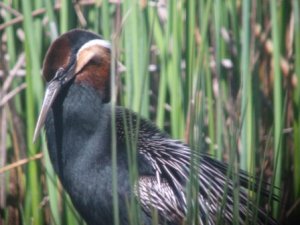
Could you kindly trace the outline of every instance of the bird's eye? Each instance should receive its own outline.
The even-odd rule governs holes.
[[[56,71],[54,78],[53,76],[53,80],[60,80],[63,74],[64,69],[61,67]]]

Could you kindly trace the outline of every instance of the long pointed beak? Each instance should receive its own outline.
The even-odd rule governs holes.
[[[62,86],[60,81],[56,80],[52,80],[49,84],[46,90],[42,106],[38,119],[34,133],[33,142],[35,142],[40,133],[41,129],[43,126],[44,125],[47,114],[52,105]]]

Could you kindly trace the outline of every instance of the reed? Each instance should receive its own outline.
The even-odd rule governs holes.
[[[206,153],[231,165],[227,175],[239,183],[237,174],[240,168],[259,178],[261,185],[263,180],[283,190],[270,188],[270,192],[282,197],[286,202],[274,202],[253,193],[249,193],[258,206],[267,204],[276,218],[286,220],[296,214],[297,207],[293,209],[300,197],[300,58],[300,1],[257,1],[185,0],[169,1],[123,0],[119,1],[111,0],[80,1],[4,0],[0,2],[0,124],[0,224],[84,224],[77,214],[53,171],[48,155],[44,136],[36,143],[32,142],[34,126],[43,99],[44,83],[41,78],[42,60],[49,45],[58,35],[72,28],[85,28],[101,34],[113,43],[114,57],[125,65],[126,70],[120,73],[113,71],[113,89],[115,102],[130,108],[156,123],[160,128],[170,133],[172,137],[184,140],[196,151]],[[188,224],[197,224],[198,207],[194,200],[198,192],[197,187],[199,181],[193,179],[193,170],[187,187],[189,203]],[[137,173],[135,140],[128,140],[132,150],[127,153],[132,166],[130,179],[133,186]],[[132,195],[128,202],[132,224],[139,222],[138,207]],[[233,204],[238,217],[238,184]],[[111,151],[116,175],[116,151]],[[153,211],[154,224],[158,224],[157,213]],[[22,159],[31,159],[21,166],[18,162]],[[118,184],[114,182],[113,194],[117,193]],[[122,224],[116,212],[115,224]],[[115,212],[118,202],[114,194]],[[42,152],[44,157],[33,157]],[[293,185],[285,186],[283,181]],[[291,175],[283,179],[283,174]]]

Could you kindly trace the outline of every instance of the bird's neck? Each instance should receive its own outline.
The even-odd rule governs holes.
[[[97,157],[107,149],[103,148],[95,149],[99,146],[106,146],[106,143],[101,143],[102,140],[106,141],[105,134],[104,132],[109,132],[110,126],[109,124],[110,120],[110,105],[102,103],[101,98],[96,90],[88,86],[74,84],[63,90],[60,94],[48,115],[46,123],[46,130],[49,152],[50,157],[57,173],[61,176],[68,172],[68,168],[73,168],[77,162],[81,165],[75,167],[84,170],[82,167],[87,166],[84,162],[91,162],[94,157],[95,161]]]

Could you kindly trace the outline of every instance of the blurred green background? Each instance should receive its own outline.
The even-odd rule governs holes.
[[[45,84],[41,76],[43,58],[50,43],[59,35],[73,28],[82,28],[94,31],[113,43],[117,50],[117,58],[126,67],[116,78],[118,97],[118,103],[139,112],[176,138],[183,140],[198,151],[205,152],[222,161],[233,162],[239,167],[281,189],[269,190],[280,196],[280,202],[274,202],[256,197],[258,204],[268,210],[272,209],[272,215],[285,224],[290,224],[300,218],[300,6],[299,0],[284,1],[268,0],[164,0],[157,1],[137,0],[56,0],[0,0],[0,224],[83,224],[55,176],[49,161],[44,137],[34,144],[32,140],[35,124],[42,101]]]

